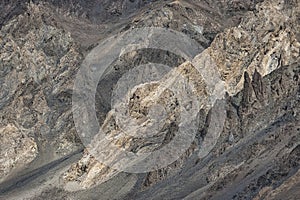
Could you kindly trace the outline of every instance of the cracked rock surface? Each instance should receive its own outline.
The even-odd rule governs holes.
[[[7,0],[0,3],[0,188],[0,199],[71,199],[209,199],[299,199],[300,183],[300,34],[300,0],[216,0],[144,1],[140,0],[88,1],[75,0],[61,1],[50,0],[32,1]],[[107,37],[143,27],[158,27],[176,30],[195,40],[201,49],[191,61],[166,51],[149,49],[130,52],[115,60],[98,83],[95,106],[97,117],[103,132],[109,140],[104,140],[98,135],[93,136],[88,147],[84,145],[75,126],[72,110],[72,99],[74,82],[78,71],[85,59]],[[123,157],[118,148],[127,152],[141,154],[161,149],[170,144],[180,134],[189,134],[195,126],[195,135],[187,148],[176,160],[161,168],[139,173],[121,172],[112,166]],[[105,163],[98,160],[93,151],[106,152]],[[220,118],[224,119],[224,126],[218,127],[215,122]],[[186,116],[184,111],[192,108],[195,115]],[[124,99],[119,100],[119,93]]]

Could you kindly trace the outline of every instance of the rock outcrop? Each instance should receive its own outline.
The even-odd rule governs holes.
[[[250,13],[245,16],[238,27],[231,28],[222,33],[218,34],[208,49],[207,49],[195,58],[193,64],[204,67],[203,73],[207,73],[214,68],[218,69],[211,74],[217,73],[224,82],[226,91],[232,96],[238,94],[241,90],[248,91],[248,83],[252,83],[251,87],[253,91],[243,96],[243,102],[247,105],[254,101],[250,98],[257,98],[262,105],[267,105],[264,99],[264,93],[261,78],[267,75],[283,66],[288,66],[298,62],[300,44],[296,37],[297,33],[294,25],[296,20],[295,15],[289,14],[299,12],[299,7],[288,7],[281,1],[270,2],[268,1],[257,5],[257,14]],[[143,85],[144,89],[138,91],[130,98],[129,109],[131,116],[139,119],[143,119],[144,113],[147,113],[147,106],[140,103],[144,98],[153,100],[155,93],[163,94],[159,90],[159,84],[166,86],[172,84],[166,83],[164,78],[160,82],[148,86],[157,92],[152,93],[147,90],[148,85]],[[160,146],[166,136],[162,136],[160,140],[155,142],[151,141],[150,146],[144,141],[137,140],[132,137],[121,138],[115,141],[119,147],[125,147],[125,150],[132,151],[132,146],[142,152],[143,146],[150,148],[154,144],[154,149]],[[200,80],[202,75],[197,69],[191,70],[187,77],[199,84],[195,89],[199,88],[197,94],[201,97],[197,100],[201,106],[207,105],[199,100],[208,97],[208,91],[205,91],[206,86],[201,84],[204,80]],[[112,124],[118,126],[115,117],[116,113],[109,113],[104,125],[110,128],[104,127],[104,131],[113,138],[120,134],[117,130],[118,127],[111,129]],[[139,127],[135,131],[133,126],[123,118],[131,133],[137,132],[143,134]],[[105,159],[118,159],[116,152]],[[99,174],[92,173],[100,179],[99,184],[106,180],[98,177]],[[94,141],[100,143],[97,145],[102,146],[99,138],[95,138]],[[182,64],[178,69],[185,68],[186,64]],[[169,122],[175,122],[180,120],[174,118]],[[177,76],[173,75],[165,75],[173,78]],[[207,79],[213,79],[212,76],[206,76]],[[176,107],[171,110],[176,113]],[[82,186],[87,187],[83,181]],[[166,169],[165,174],[170,174]],[[232,170],[227,170],[226,175]],[[130,111],[132,106],[134,108],[132,112]],[[105,149],[112,149],[107,146]],[[172,104],[172,100],[167,101]],[[193,151],[197,149],[192,147]],[[206,116],[208,112],[206,108],[206,112]],[[185,157],[180,159],[186,159],[186,155]],[[93,178],[87,175],[88,178]],[[138,101],[138,103],[133,102]]]
[[[296,0],[257,0],[244,1],[240,0],[196,1],[192,0],[174,1],[85,1],[77,0],[64,2],[58,1],[16,1],[0,3],[4,14],[0,14],[0,155],[0,199],[292,199],[299,196],[300,142],[300,77],[300,38],[299,31],[300,2]],[[114,61],[100,83],[104,88],[98,88],[95,106],[102,131],[109,141],[96,134],[89,146],[84,147],[76,131],[72,111],[72,100],[74,80],[85,56],[104,39],[116,34],[148,26],[173,29],[189,36],[205,49],[190,61],[167,52],[150,49],[130,53]],[[126,162],[118,164],[123,155],[118,149],[131,153],[141,154],[163,149],[179,135],[189,134],[195,132],[184,152],[173,150],[179,154],[177,159],[160,168],[153,167],[152,172],[128,173],[138,159],[126,168]],[[154,74],[149,80],[141,75],[138,81],[132,80],[137,72],[132,67],[143,65],[137,70]],[[126,98],[116,102],[115,108],[109,104],[121,90]],[[171,68],[147,65],[154,60],[158,63],[169,64]],[[105,162],[96,156],[101,155]]]
[[[24,132],[16,127],[12,124],[8,124],[8,125],[0,129],[0,142],[1,146],[0,153],[0,175],[1,179],[5,178],[10,171],[18,168],[28,164],[37,156],[38,152],[37,145],[34,140],[34,139]]]
[[[42,8],[33,4],[29,4],[27,13],[18,16],[3,27],[0,32],[0,67],[1,71],[0,78],[1,83],[0,98],[1,119],[0,126],[3,131],[1,137],[5,137],[12,146],[11,148],[16,150],[12,156],[7,155],[5,159],[17,159],[17,155],[22,157],[22,152],[26,155],[18,161],[18,165],[23,167],[35,158],[38,150],[40,155],[45,154],[47,158],[44,162],[48,162],[62,155],[68,154],[80,147],[80,143],[76,142],[77,139],[75,129],[69,122],[72,118],[70,96],[71,98],[73,83],[69,78],[75,73],[76,68],[79,64],[82,56],[78,51],[78,47],[73,41],[70,35],[55,27],[44,23],[43,17],[40,12]],[[5,152],[10,152],[3,143],[4,146],[1,145],[1,155],[5,155]],[[5,166],[5,172],[8,173],[14,168],[14,165]]]

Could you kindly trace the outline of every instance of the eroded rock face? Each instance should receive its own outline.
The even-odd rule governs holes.
[[[41,3],[22,4],[18,7],[18,1],[0,7],[12,14],[0,14],[0,45],[0,111],[0,175],[4,183],[0,185],[0,197],[6,199],[26,198],[41,199],[134,199],[282,199],[299,194],[299,135],[299,69],[299,0],[283,1],[279,0],[251,1],[230,0],[214,1],[185,1],[165,2],[123,1],[88,1],[72,1],[68,2],[48,1]],[[103,122],[102,129],[112,142],[104,143],[96,136],[91,144],[77,160],[69,160],[69,154],[82,147],[76,134],[71,109],[73,81],[85,53],[94,47],[98,41],[114,33],[145,26],[170,28],[184,33],[194,39],[206,49],[191,62],[172,56],[160,56],[151,52],[134,52],[115,62],[111,68],[122,68],[107,76],[102,82],[113,83],[106,91],[116,86],[122,89],[113,79],[118,78],[124,66],[143,64],[149,60],[166,61],[175,68],[153,81],[140,82],[128,92],[125,100],[118,108],[128,107],[128,114],[105,108],[98,114]],[[173,93],[188,85],[184,82],[171,82],[175,72],[183,76],[193,87],[192,94],[200,105],[196,136],[187,150],[174,162],[165,167],[151,172],[134,175],[120,172],[101,162],[88,151],[100,147],[108,152],[107,162],[118,160],[119,152],[109,148],[112,144],[128,152],[143,153],[161,149],[172,141],[179,129],[180,109],[190,107],[178,100],[178,96],[184,96],[184,92]],[[225,95],[225,121],[216,144],[211,144],[209,126],[217,109],[210,104]],[[147,129],[153,129],[150,118],[156,122],[163,116],[167,116],[165,121],[156,123],[159,128],[163,124],[162,131],[146,137],[137,137]],[[36,175],[24,170],[25,179],[15,176],[13,172],[27,167],[39,169]],[[131,123],[126,116],[133,118],[138,123]],[[165,85],[174,85],[171,90]],[[54,161],[62,157],[59,164]],[[20,185],[14,185],[14,178]],[[51,180],[43,185],[44,180]],[[131,54],[142,54],[135,57]],[[122,84],[129,80],[124,79]]]
[[[79,162],[73,164],[67,172],[63,175],[62,179],[66,182],[65,189],[69,191],[75,191],[85,189],[91,187],[100,182],[104,182],[109,180],[111,178],[117,174],[117,171],[110,168],[99,162],[92,156],[87,152],[85,152],[83,157],[81,158]]]
[[[38,152],[37,144],[35,143],[34,139],[26,130],[18,129],[15,125],[11,124],[7,124],[6,126],[2,126],[0,129],[0,175],[1,179],[0,180],[4,178],[13,170],[28,164],[37,156]]]
[[[297,38],[297,30],[294,28],[295,16],[288,13],[299,12],[299,7],[290,7],[286,5],[281,1],[271,2],[267,1],[257,5],[256,14],[250,13],[245,16],[238,27],[231,28],[218,35],[209,48],[195,58],[194,64],[199,65],[204,65],[203,70],[208,80],[212,77],[208,75],[217,73],[224,82],[226,91],[232,96],[237,94],[242,90],[247,93],[242,97],[245,104],[249,104],[254,95],[262,103],[266,104],[264,97],[264,89],[262,85],[261,78],[284,66],[290,65],[296,62],[299,56],[299,50],[300,44]],[[131,117],[141,119],[148,113],[145,105],[141,104],[142,99],[147,96],[147,99],[155,97],[145,88],[152,88],[150,91],[157,89],[159,83],[143,86],[144,89],[137,90],[132,97],[129,104]],[[146,146],[151,149],[146,143],[134,139],[134,137],[120,138],[116,143],[120,148],[123,147],[128,151],[132,150],[132,146],[141,151],[142,147]],[[167,168],[174,168],[171,170],[164,169],[149,173],[148,178],[144,184],[149,186],[161,178],[154,179],[150,177],[161,175],[164,177],[173,173],[169,171],[176,171],[176,168],[180,168],[181,164],[173,164]],[[205,90],[205,86],[199,83],[204,82],[200,80],[201,74],[192,70],[190,74],[185,74],[189,79],[200,85],[198,93],[202,98],[208,97],[209,92]],[[113,134],[115,138],[119,133],[115,117],[116,113],[111,112],[103,125],[111,128],[111,124],[116,127],[105,131],[107,135]],[[236,169],[240,167],[244,163],[241,163],[237,166],[231,165],[223,167],[217,172],[218,176],[212,175],[209,179],[211,183],[227,176],[219,174],[229,174]],[[248,94],[248,84],[252,82],[252,92]],[[186,160],[189,154],[182,156],[179,162]],[[232,133],[229,140],[233,143],[235,139]],[[140,129],[134,130],[130,130],[130,132],[140,132]],[[163,82],[166,79],[162,78],[162,85],[169,85]],[[111,155],[110,159],[114,159],[116,155]],[[178,67],[179,71],[186,64]],[[191,152],[198,148],[191,147]],[[153,142],[160,147],[161,143]],[[174,5],[181,4],[178,2],[174,2]],[[207,61],[206,67],[203,63]],[[218,71],[213,71],[214,67]],[[174,117],[172,121],[177,121]],[[162,138],[159,142],[164,142]],[[102,179],[99,184],[106,179]],[[82,182],[82,187],[86,187]],[[175,107],[172,111],[176,112]],[[99,141],[98,138],[93,141]],[[170,104],[173,101],[169,100]],[[90,172],[86,171],[87,175]]]
[[[76,72],[69,68],[76,70],[82,56],[78,51],[78,47],[70,36],[62,30],[48,24],[44,23],[41,13],[43,8],[29,3],[28,8],[29,15],[26,13],[18,16],[3,27],[0,32],[0,43],[2,47],[0,50],[0,67],[1,71],[0,76],[1,87],[0,94],[0,107],[1,111],[0,116],[0,127],[4,131],[5,137],[10,135],[8,126],[12,128],[11,138],[7,138],[16,150],[15,154],[6,156],[7,159],[18,160],[11,163],[17,162],[18,166],[25,166],[36,157],[37,151],[31,149],[38,147],[41,155],[45,153],[49,156],[48,162],[60,155],[64,155],[68,154],[80,146],[76,141],[75,128],[66,124],[72,117],[72,112],[66,108],[71,107],[72,82],[69,78]],[[14,168],[14,164],[6,166],[4,171],[7,173]],[[6,149],[4,145],[1,149],[1,155],[5,155]],[[23,155],[22,151],[26,154],[31,152],[33,155],[27,155],[20,159],[17,158]],[[23,140],[24,136],[24,143],[17,140]]]
[[[209,106],[208,102],[207,87],[201,75],[191,63],[186,62],[168,73],[159,81],[141,84],[131,89],[123,101],[119,102],[108,114],[99,132],[92,141],[84,157],[66,173],[63,177],[65,181],[75,180],[80,183],[82,188],[86,188],[103,182],[114,175],[120,172],[112,169],[121,168],[131,171],[136,169],[130,168],[141,161],[134,156],[131,158],[129,163],[120,161],[128,158],[122,151],[131,152],[135,154],[144,153],[149,153],[159,150],[179,135],[192,134],[187,131],[189,122],[193,121],[197,114],[197,110],[203,109],[203,114],[208,112]],[[191,109],[195,110],[188,117],[184,114]],[[102,162],[98,159],[104,160],[107,167],[104,165],[96,162]],[[82,171],[82,163],[85,163],[86,170]],[[184,145],[176,147],[179,152]],[[179,153],[178,158],[186,151],[183,148],[183,152]],[[167,163],[172,164],[177,158]],[[100,174],[95,172],[95,168],[99,170]],[[89,152],[95,152],[90,157]],[[145,165],[145,171],[150,167]],[[108,140],[103,138],[103,133]],[[72,184],[68,182],[67,186]],[[173,151],[174,154],[178,153]],[[107,172],[102,174],[101,172]]]
[[[290,4],[284,3],[284,1],[279,1],[269,2],[267,1],[257,5],[256,13],[249,13],[242,21],[238,27],[232,28],[217,36],[210,48],[210,54],[214,59],[218,66],[220,74],[227,85],[227,89],[230,94],[236,94],[243,86],[244,79],[243,74],[245,70],[250,74],[250,78],[254,74],[255,70],[264,76],[275,70],[283,66],[292,64],[296,62],[300,51],[300,44],[297,39],[298,29],[297,17],[299,10],[299,4],[295,4],[296,7],[290,7]]]

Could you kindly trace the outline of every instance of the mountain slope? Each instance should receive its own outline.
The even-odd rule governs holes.
[[[299,28],[300,4],[299,0],[281,1],[269,1],[210,0],[202,1],[191,0],[179,1],[97,1],[70,0],[66,1],[25,1],[9,0],[0,3],[0,45],[0,80],[1,84],[0,97],[0,199],[294,199],[299,195],[300,134],[299,113],[300,90],[299,75],[300,66],[299,57],[300,47]],[[202,48],[190,63],[184,58],[168,52],[149,49],[126,54],[114,61],[100,80],[95,103],[98,118],[109,136],[114,137],[120,127],[112,122],[118,115],[110,105],[116,91],[122,91],[124,86],[135,89],[130,104],[130,114],[142,123],[149,112],[160,115],[159,110],[146,110],[158,102],[166,108],[169,119],[160,135],[142,139],[122,138],[113,142],[131,152],[142,152],[161,148],[171,142],[180,126],[179,110],[186,108],[175,100],[166,85],[172,85],[178,90],[192,84],[196,91],[183,90],[176,94],[182,97],[187,93],[196,95],[197,104],[205,104],[210,94],[217,94],[219,83],[224,84],[225,122],[216,144],[204,157],[200,156],[206,141],[210,141],[210,125],[213,121],[216,105],[200,108],[196,138],[188,149],[178,160],[163,168],[151,172],[135,174],[115,171],[97,160],[86,148],[75,125],[72,110],[72,98],[76,76],[81,66],[104,40],[114,35],[121,35],[131,30],[146,27],[157,27],[175,30],[196,41],[196,45]],[[185,76],[189,83],[174,82],[174,74]],[[165,64],[169,67],[147,65],[152,62]],[[138,132],[143,130],[133,125],[129,131]],[[149,82],[148,72],[155,77],[155,82]],[[220,75],[218,82],[214,82],[216,73]],[[202,67],[200,75],[197,67],[199,62]],[[192,53],[193,46],[187,46]],[[190,123],[187,117],[183,122]],[[142,79],[135,82],[133,78]],[[157,94],[163,94],[158,99]]]

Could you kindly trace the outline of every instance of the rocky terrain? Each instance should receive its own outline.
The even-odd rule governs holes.
[[[214,0],[146,1],[142,0],[86,1],[77,0],[59,1],[52,0],[30,1],[7,0],[0,3],[0,83],[0,199],[199,199],[300,199],[300,61],[300,2],[296,0],[248,0]],[[84,121],[89,119],[76,106],[76,79],[84,66],[93,67],[105,60],[101,55],[113,48],[120,41],[108,38],[146,27],[170,29],[185,35],[175,42],[191,59],[179,56],[171,52],[151,48],[151,40],[144,44],[146,48],[125,53],[112,62],[95,84],[96,101],[86,101],[84,107],[94,107],[99,127],[86,142],[80,132],[84,125],[78,128],[77,119]],[[139,155],[163,149],[172,149],[173,155],[159,161],[164,166],[159,168],[151,164],[151,170],[137,173],[136,165],[141,167],[139,159],[133,160],[128,167],[122,168],[126,160],[119,149]],[[171,37],[166,37],[159,41],[160,46],[166,46]],[[187,141],[180,136],[193,135]],[[185,37],[192,39],[194,44],[187,43]],[[102,49],[104,42],[109,41],[106,49]],[[145,33],[147,37],[154,34],[150,31]],[[102,132],[109,141],[100,137]],[[176,161],[170,158],[178,154]],[[180,144],[172,141],[186,141]]]

